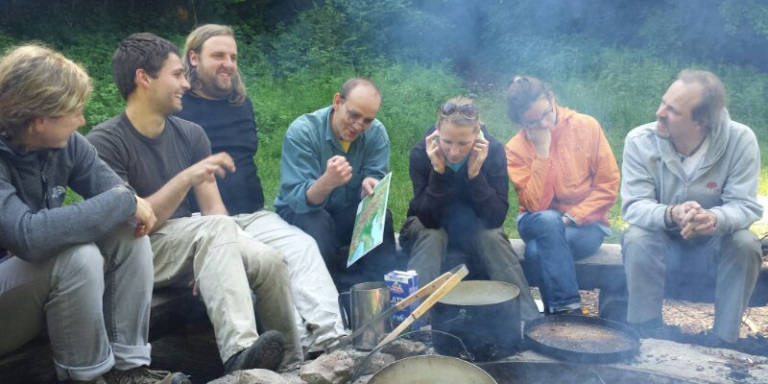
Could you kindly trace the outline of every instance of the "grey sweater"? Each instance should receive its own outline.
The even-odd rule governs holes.
[[[655,123],[647,124],[634,129],[626,137],[623,155],[621,192],[623,218],[630,224],[652,230],[665,230],[664,213],[667,205],[694,200],[717,215],[716,234],[724,234],[747,228],[762,216],[763,208],[756,200],[760,167],[760,154],[756,137],[749,127],[731,120],[727,110],[723,110],[720,123],[710,131],[710,146],[704,158],[689,180],[685,175],[680,158],[669,140],[660,139],[655,133]]]
[[[98,158],[96,151],[81,134],[75,133],[69,139],[65,148],[35,151],[22,154],[14,151],[4,140],[0,139],[0,248],[7,248],[10,253],[28,261],[39,261],[54,256],[64,248],[79,244],[94,242],[134,216],[136,203],[133,193],[109,167]],[[83,202],[62,206],[68,186],[84,198]]]

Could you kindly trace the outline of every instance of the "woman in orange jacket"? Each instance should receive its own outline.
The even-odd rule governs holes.
[[[525,256],[534,266],[533,271],[541,282],[540,287],[547,314],[581,313],[581,305],[573,260],[595,253],[599,248],[604,237],[610,233],[607,214],[618,196],[620,176],[615,158],[598,122],[593,118],[558,105],[550,86],[538,78],[527,76],[514,76],[506,93],[508,115],[511,121],[522,128],[506,145],[508,175],[515,188],[519,204],[518,230],[526,246]]]

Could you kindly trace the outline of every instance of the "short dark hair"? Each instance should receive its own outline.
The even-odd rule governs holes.
[[[127,100],[128,96],[136,89],[135,74],[137,69],[142,69],[151,76],[155,78],[171,53],[175,54],[180,57],[180,51],[174,44],[167,40],[150,33],[137,33],[129,36],[121,42],[113,55],[112,64],[112,70],[113,78],[122,97]]]
[[[717,76],[710,72],[701,70],[685,69],[678,74],[677,79],[687,84],[694,83],[699,83],[702,87],[702,93],[700,102],[692,111],[692,119],[701,124],[709,131],[720,122],[721,114],[727,103],[727,96],[723,85]]]
[[[529,110],[531,105],[543,95],[547,97],[551,97],[552,93],[550,85],[535,77],[531,76],[523,76],[517,75],[512,78],[506,92],[507,110],[507,114],[511,121],[517,124],[521,124],[523,115]]]
[[[346,99],[349,94],[355,88],[360,85],[367,85],[373,88],[380,97],[381,93],[379,89],[370,79],[362,77],[355,77],[349,79],[343,83],[338,93],[342,99]]]

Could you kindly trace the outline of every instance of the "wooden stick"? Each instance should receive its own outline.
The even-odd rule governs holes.
[[[760,331],[759,329],[754,322],[745,315],[745,316],[742,317],[742,321],[750,328],[752,334],[753,333],[759,333]]]
[[[376,349],[394,340],[404,330],[434,305],[439,300],[453,289],[469,273],[465,266],[458,271],[458,272],[454,274],[444,283],[417,308],[412,312],[410,316],[403,321],[399,326],[387,335],[376,347]]]

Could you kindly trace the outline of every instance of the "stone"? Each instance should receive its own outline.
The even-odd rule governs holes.
[[[208,384],[290,384],[280,374],[266,369],[254,369],[250,370],[237,371],[215,380],[209,382]]]
[[[382,352],[394,356],[395,360],[399,360],[408,357],[425,354],[427,349],[426,345],[421,342],[403,339],[397,339],[382,349]]]
[[[367,361],[364,365],[359,368],[362,371],[357,374],[360,375],[366,375],[373,374],[377,372],[397,360],[394,356],[384,353],[376,353],[369,359]]]
[[[345,383],[351,378],[354,365],[354,360],[343,350],[339,350],[329,354],[322,355],[315,360],[301,367],[300,372],[301,379],[311,384],[340,384]]]

